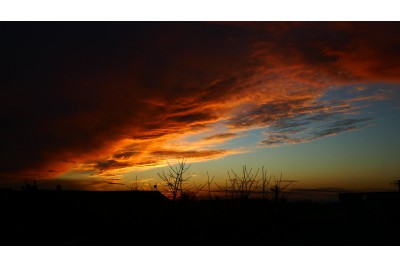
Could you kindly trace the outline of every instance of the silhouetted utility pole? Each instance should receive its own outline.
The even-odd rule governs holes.
[[[272,175],[268,180],[267,177],[267,172],[268,171],[264,170],[264,166],[262,166],[261,174],[262,190],[262,198],[264,199],[266,198],[267,190],[269,186],[270,181],[272,177]]]
[[[208,187],[208,197],[210,201],[211,197],[211,184],[213,181],[215,177],[215,175],[213,176],[211,180],[210,179],[209,173],[207,171],[207,175],[208,179],[207,181]]]

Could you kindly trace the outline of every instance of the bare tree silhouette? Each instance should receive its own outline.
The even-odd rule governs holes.
[[[225,199],[228,199],[228,193],[230,192],[230,188],[228,186],[228,179],[225,179],[225,186],[223,187],[219,185],[215,182],[214,183],[216,187],[217,187],[219,192],[224,192],[225,194]]]
[[[187,172],[191,165],[186,166],[186,159],[181,159],[183,160],[178,161],[178,165],[174,167],[167,161],[166,161],[169,167],[167,174],[163,169],[161,173],[157,173],[161,180],[164,182],[168,189],[168,192],[172,194],[172,199],[174,202],[178,199],[180,199],[184,191],[183,184],[185,182],[189,180],[192,176],[184,177],[184,174]]]
[[[253,169],[248,170],[246,165],[242,165],[242,173],[240,176],[232,170],[227,172],[229,179],[225,179],[225,186],[221,186],[214,182],[214,183],[217,188],[216,192],[225,193],[225,198],[228,199],[228,195],[232,199],[238,198],[245,199],[249,198],[251,194],[261,195],[263,199],[269,199],[268,193],[272,192],[271,198],[276,201],[279,201],[283,199],[287,199],[288,195],[294,188],[294,183],[299,181],[291,180],[282,180],[282,172],[279,178],[275,178],[275,175],[267,176],[267,171],[262,165],[261,174],[259,169],[253,173]],[[214,176],[211,181],[207,172],[208,177],[209,195],[208,193],[209,199],[211,196],[210,183],[214,180]]]
[[[168,171],[163,170],[158,175],[170,195],[173,202],[180,199],[197,199],[198,195],[201,191],[206,191],[208,199],[212,199],[212,192],[224,193],[227,200],[229,195],[231,199],[247,199],[254,194],[262,197],[262,199],[271,199],[276,202],[286,200],[289,194],[294,188],[295,180],[283,180],[281,172],[279,179],[273,175],[267,176],[267,171],[263,166],[255,171],[252,168],[248,169],[246,165],[242,165],[242,172],[240,175],[232,169],[227,172],[229,178],[225,180],[225,186],[221,186],[214,182],[215,175],[211,176],[207,171],[207,181],[203,184],[198,185],[193,181],[191,185],[183,184],[191,179],[192,175],[184,176],[191,166],[186,164],[186,159],[179,160],[176,166],[171,165],[170,162],[166,161],[169,167]],[[218,188],[213,191],[212,187],[213,184]],[[203,189],[207,184],[207,189]],[[273,193],[269,197],[269,192]],[[151,186],[149,182],[150,189]]]
[[[294,188],[294,183],[298,182],[299,181],[291,180],[282,180],[282,174],[281,172],[279,179],[275,178],[275,177],[273,174],[272,176],[274,180],[274,186],[272,186],[271,191],[273,192],[274,196],[274,201],[276,202],[287,199],[287,194],[290,193]],[[292,185],[292,187],[290,187],[289,191],[284,191],[285,190]],[[284,192],[286,193],[286,195],[281,194]]]
[[[191,186],[186,186],[184,187],[180,197],[180,199],[190,200],[194,200],[197,199],[198,195],[203,189],[207,183],[202,184],[198,185],[193,181]]]
[[[139,186],[138,177],[136,176],[134,181],[129,182],[126,186],[127,186],[130,191],[137,191],[139,190]]]
[[[259,182],[257,178],[259,172],[259,168],[254,174],[252,169],[248,170],[246,165],[242,165],[242,175],[240,176],[236,174],[233,170],[231,170],[232,174],[232,177],[229,171],[228,172],[229,180],[231,184],[232,196],[238,196],[243,199],[247,199],[252,191],[252,190],[256,189]]]

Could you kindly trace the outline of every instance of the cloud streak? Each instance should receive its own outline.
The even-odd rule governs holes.
[[[265,132],[267,138],[261,141],[261,145],[272,146],[287,144],[294,144],[312,141],[323,137],[336,135],[343,132],[357,130],[367,126],[372,119],[371,117],[365,117],[365,115],[360,115],[358,111],[358,106],[352,103],[370,99],[369,97],[364,97],[363,100],[355,98],[346,100],[326,101],[318,101],[309,105],[292,106],[289,113],[286,114],[287,108],[278,109],[274,109],[274,115],[270,121],[266,123],[267,129]],[[375,97],[378,99],[381,97]]]
[[[238,136],[238,134],[234,133],[219,133],[221,134],[217,134],[205,137],[204,140],[223,140],[230,139],[234,138]]]

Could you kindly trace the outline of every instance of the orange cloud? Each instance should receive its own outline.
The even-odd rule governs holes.
[[[339,114],[355,111],[354,106],[345,101],[340,104],[321,102],[320,98],[333,86],[377,82],[399,82],[400,72],[397,61],[400,57],[398,23],[390,22],[356,23],[329,23],[325,22],[301,23],[260,22],[252,23],[122,23],[106,25],[85,23],[81,24],[9,24],[5,26],[2,50],[7,51],[2,70],[7,79],[1,86],[0,96],[3,101],[0,110],[2,125],[0,177],[55,176],[73,169],[99,171],[105,173],[134,166],[157,165],[161,159],[181,156],[208,159],[224,156],[235,152],[217,149],[217,144],[234,136],[235,131],[273,126],[280,127],[299,114],[307,115],[312,120],[332,114]],[[215,130],[208,139],[175,149],[170,148],[171,141],[196,133],[210,131],[217,124],[222,124],[231,131],[226,135]],[[329,135],[329,129],[340,127],[332,117],[332,125],[315,134],[321,136]],[[288,139],[276,136],[262,141],[266,144]],[[363,95],[356,101],[365,101],[374,97]],[[19,32],[21,37],[15,37],[14,32]]]

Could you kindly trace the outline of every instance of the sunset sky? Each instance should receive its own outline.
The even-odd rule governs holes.
[[[394,22],[100,22],[93,23],[63,22],[1,22],[0,27],[2,38],[1,46],[0,115],[0,187],[19,187],[26,181],[38,180],[40,185],[51,187],[59,183],[68,189],[103,190],[127,190],[126,184],[137,176],[142,183],[162,183],[156,174],[166,167],[166,160],[172,163],[184,157],[191,165],[189,171],[194,182],[201,183],[207,179],[206,171],[215,176],[216,182],[224,184],[229,169],[240,171],[243,164],[254,169],[264,166],[270,174],[283,175],[284,179],[299,181],[295,186],[302,188],[390,189],[392,181],[400,177],[400,23]]]

